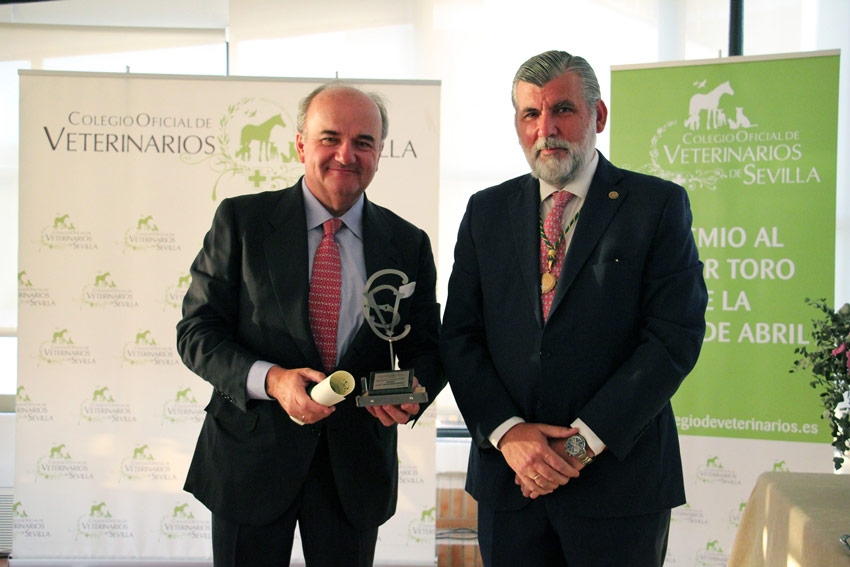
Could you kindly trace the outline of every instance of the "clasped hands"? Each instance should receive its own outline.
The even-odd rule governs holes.
[[[323,373],[309,368],[287,369],[274,365],[268,372],[266,378],[266,390],[268,395],[276,399],[287,414],[296,418],[306,424],[316,423],[330,416],[336,409],[332,406],[325,406],[313,400],[308,393],[308,387],[321,381],[327,376]],[[414,416],[418,414],[420,408],[418,403],[409,403],[395,406],[389,405],[367,407],[366,410],[385,426],[390,426],[396,424],[406,424]],[[414,385],[418,387],[418,382],[414,377]]]
[[[524,496],[533,499],[549,494],[559,487],[565,485],[573,478],[578,477],[580,470],[585,467],[576,459],[567,455],[564,448],[564,440],[578,433],[576,428],[530,423],[520,423],[508,430],[499,442],[499,448],[507,462],[515,473],[515,483],[520,486]]]

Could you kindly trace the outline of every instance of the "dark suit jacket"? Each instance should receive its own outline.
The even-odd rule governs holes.
[[[692,218],[685,189],[675,184],[614,167],[601,155],[569,249],[548,321],[544,326],[540,304],[539,247],[539,183],[528,174],[472,195],[459,230],[441,337],[441,352],[451,388],[473,438],[466,488],[476,499],[498,509],[517,509],[528,502],[514,483],[514,473],[486,437],[505,420],[515,415],[532,422],[567,426],[579,417],[607,444],[607,449],[577,477],[550,496],[574,514],[601,517],[645,513],[673,507],[685,501],[676,425],[669,400],[697,360],[704,334],[707,294],[691,228]]]
[[[397,427],[384,427],[364,409],[355,407],[355,394],[360,392],[360,378],[389,367],[389,346],[364,323],[349,348],[341,357],[339,367],[352,373],[359,385],[328,419],[310,427],[295,424],[276,401],[247,400],[245,379],[251,365],[261,359],[288,368],[322,368],[320,356],[309,328],[307,300],[309,287],[306,215],[300,181],[289,189],[225,199],[219,206],[202,248],[191,267],[192,282],[183,304],[183,318],[177,325],[177,346],[186,366],[215,386],[184,487],[216,514],[238,523],[264,524],[280,516],[291,505],[306,475],[321,432],[326,433],[337,489],[348,519],[360,528],[377,527],[395,512],[397,497]],[[419,381],[428,388],[432,401],[444,384],[438,356],[439,310],[435,294],[436,270],[427,234],[386,209],[366,200],[363,217],[364,254],[368,275],[385,268],[401,270],[417,283],[413,297],[401,301],[399,331],[408,323],[413,327],[409,335],[394,345],[401,368],[414,368]]]

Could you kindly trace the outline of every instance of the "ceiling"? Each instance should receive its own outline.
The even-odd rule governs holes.
[[[140,1],[116,0],[46,0],[38,1],[0,0],[0,23],[47,25],[135,27],[180,28],[223,29],[227,27],[230,0],[144,0]]]

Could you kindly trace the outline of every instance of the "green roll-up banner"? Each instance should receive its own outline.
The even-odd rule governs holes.
[[[680,432],[685,435],[828,443],[830,431],[822,417],[817,392],[809,386],[810,375],[789,372],[795,359],[794,348],[811,340],[811,320],[822,315],[804,301],[808,298],[825,298],[832,305],[835,266],[836,172],[839,64],[838,51],[802,54],[613,68],[611,86],[611,157],[615,164],[675,181],[687,188],[694,215],[694,234],[703,261],[710,296],[705,344],[697,366],[673,399]]]

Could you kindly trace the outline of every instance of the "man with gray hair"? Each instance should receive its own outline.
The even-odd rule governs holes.
[[[686,191],[674,183],[614,167],[596,148],[596,134],[604,130],[608,115],[594,71],[584,59],[562,51],[549,51],[528,59],[517,71],[512,88],[516,132],[532,172],[472,195],[458,232],[441,337],[441,354],[457,404],[472,435],[466,489],[478,502],[480,547],[485,567],[525,565],[658,567],[664,562],[672,508],[685,502],[680,452],[670,399],[696,363],[704,337],[707,296],[702,267],[691,231],[692,216]]]

